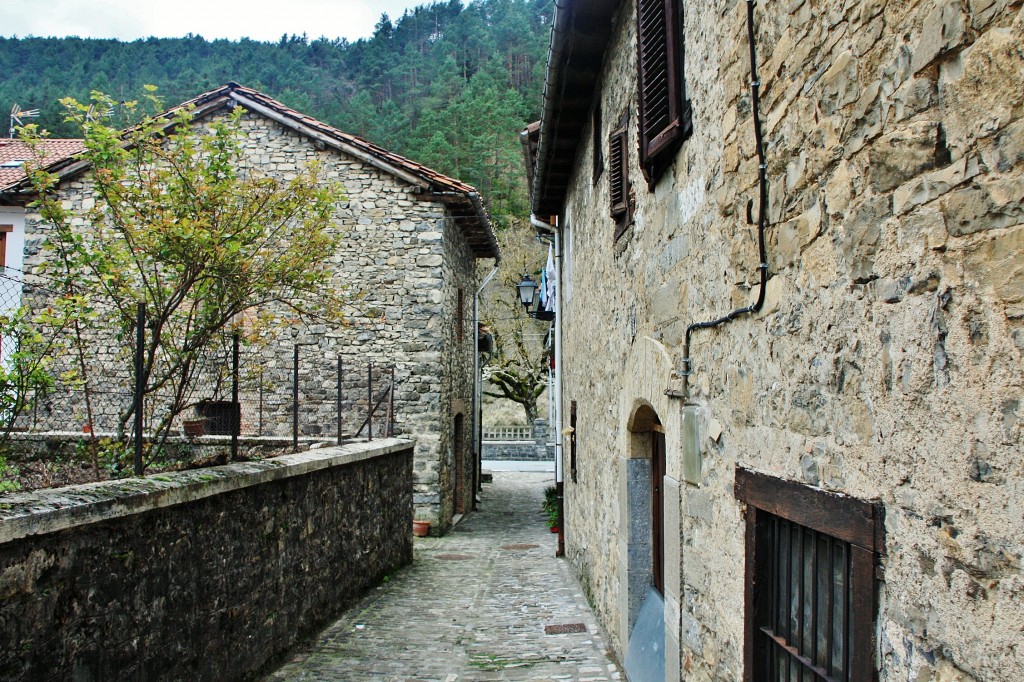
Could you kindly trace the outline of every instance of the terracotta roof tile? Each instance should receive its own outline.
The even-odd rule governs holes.
[[[27,161],[33,158],[33,150],[21,140],[5,138],[0,140],[0,189],[24,179],[25,175],[22,165],[16,163]],[[84,149],[83,141],[78,139],[43,139],[41,150],[43,155],[42,164],[48,165],[73,156]]]

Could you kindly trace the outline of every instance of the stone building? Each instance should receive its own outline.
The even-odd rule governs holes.
[[[7,315],[19,307],[22,296],[22,287],[19,274],[23,268],[25,233],[25,209],[21,204],[6,205],[0,200],[0,315]],[[50,139],[42,141],[40,149],[34,150],[27,144],[17,139],[3,138],[0,142],[0,189],[24,179],[24,164],[38,154],[43,157],[44,162],[66,158],[82,150],[82,140]],[[10,340],[0,338],[0,362],[6,362],[14,346]]]
[[[554,226],[560,242],[561,412],[569,439],[560,452],[565,473],[565,552],[630,672],[644,602],[665,620],[646,661],[664,664],[665,680],[1024,680],[1024,540],[1021,408],[1024,376],[1024,11],[1009,0],[970,0],[737,2],[567,0],[555,9],[541,125],[525,132],[534,155],[532,198],[535,217]]]
[[[472,444],[473,348],[472,298],[476,290],[476,259],[499,257],[491,223],[474,188],[302,114],[254,90],[230,82],[178,106],[194,107],[194,126],[203,125],[239,106],[246,110],[240,122],[245,135],[243,164],[266,176],[288,179],[309,162],[321,162],[325,181],[340,184],[345,199],[338,204],[332,227],[343,235],[339,252],[322,254],[336,267],[335,282],[361,295],[347,326],[335,329],[309,328],[297,338],[285,337],[265,364],[282,375],[279,386],[289,386],[292,344],[304,344],[304,354],[318,354],[329,360],[341,354],[356,362],[395,365],[394,434],[415,438],[414,499],[419,517],[430,520],[443,532],[455,514],[471,508],[476,470]],[[49,166],[60,178],[59,191],[67,206],[80,208],[93,202],[88,166],[70,156]],[[31,213],[27,214],[25,270],[30,272],[45,254],[39,251],[46,227]],[[0,187],[3,205],[24,204],[29,197],[23,181]],[[288,399],[280,400],[281,436],[289,433]],[[372,320],[359,320],[360,311],[372,310]],[[332,434],[334,414],[323,432]]]

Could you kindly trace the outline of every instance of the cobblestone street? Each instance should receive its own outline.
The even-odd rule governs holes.
[[[544,486],[554,483],[551,473],[494,472],[494,483],[485,484],[479,511],[469,514],[447,537],[416,539],[414,563],[358,603],[265,681],[413,680],[451,682],[467,680],[624,680],[619,667],[607,656],[607,642],[565,560],[555,558],[556,536],[548,532],[541,509]]]

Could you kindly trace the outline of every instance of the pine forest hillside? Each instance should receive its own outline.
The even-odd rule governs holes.
[[[394,21],[383,14],[372,37],[354,42],[283,35],[279,42],[209,40],[192,35],[179,39],[152,38],[130,42],[73,38],[0,38],[0,106],[5,114],[13,104],[41,110],[40,124],[56,137],[76,135],[63,121],[59,99],[68,95],[84,101],[94,89],[129,100],[139,97],[145,84],[155,84],[168,107],[232,80],[257,89],[300,111],[479,187],[497,221],[528,213],[524,171],[517,133],[539,114],[544,64],[553,4],[550,0],[451,0],[419,6]]]

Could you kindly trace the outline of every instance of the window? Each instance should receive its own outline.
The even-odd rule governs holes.
[[[464,338],[464,290],[458,287],[457,294],[456,332],[457,341],[461,342]]]
[[[0,270],[6,267],[8,239],[7,238],[9,233],[13,232],[13,225],[0,225]]]
[[[601,104],[599,98],[592,113],[592,129],[593,167],[592,184],[596,185],[598,180],[604,169],[603,146],[603,132],[602,127]]]
[[[641,167],[651,189],[672,160],[680,145],[692,132],[692,110],[685,92],[683,30],[683,18],[680,0],[637,0],[637,55],[639,86],[639,142]]]
[[[573,399],[570,403],[570,431],[569,435],[570,457],[570,467],[571,479],[573,483],[577,483],[577,439],[576,435],[577,419],[577,401]]]
[[[874,665],[874,625],[877,597],[876,567],[884,550],[884,508],[878,503],[871,503],[737,468],[734,495],[746,504],[745,646],[744,681],[749,682],[804,680],[832,682],[864,682],[878,679]]]
[[[631,222],[631,208],[630,185],[628,175],[628,116],[624,115],[619,127],[610,134],[609,141],[608,168],[609,172],[610,214],[615,220],[616,227],[615,236],[616,240],[622,234]]]

